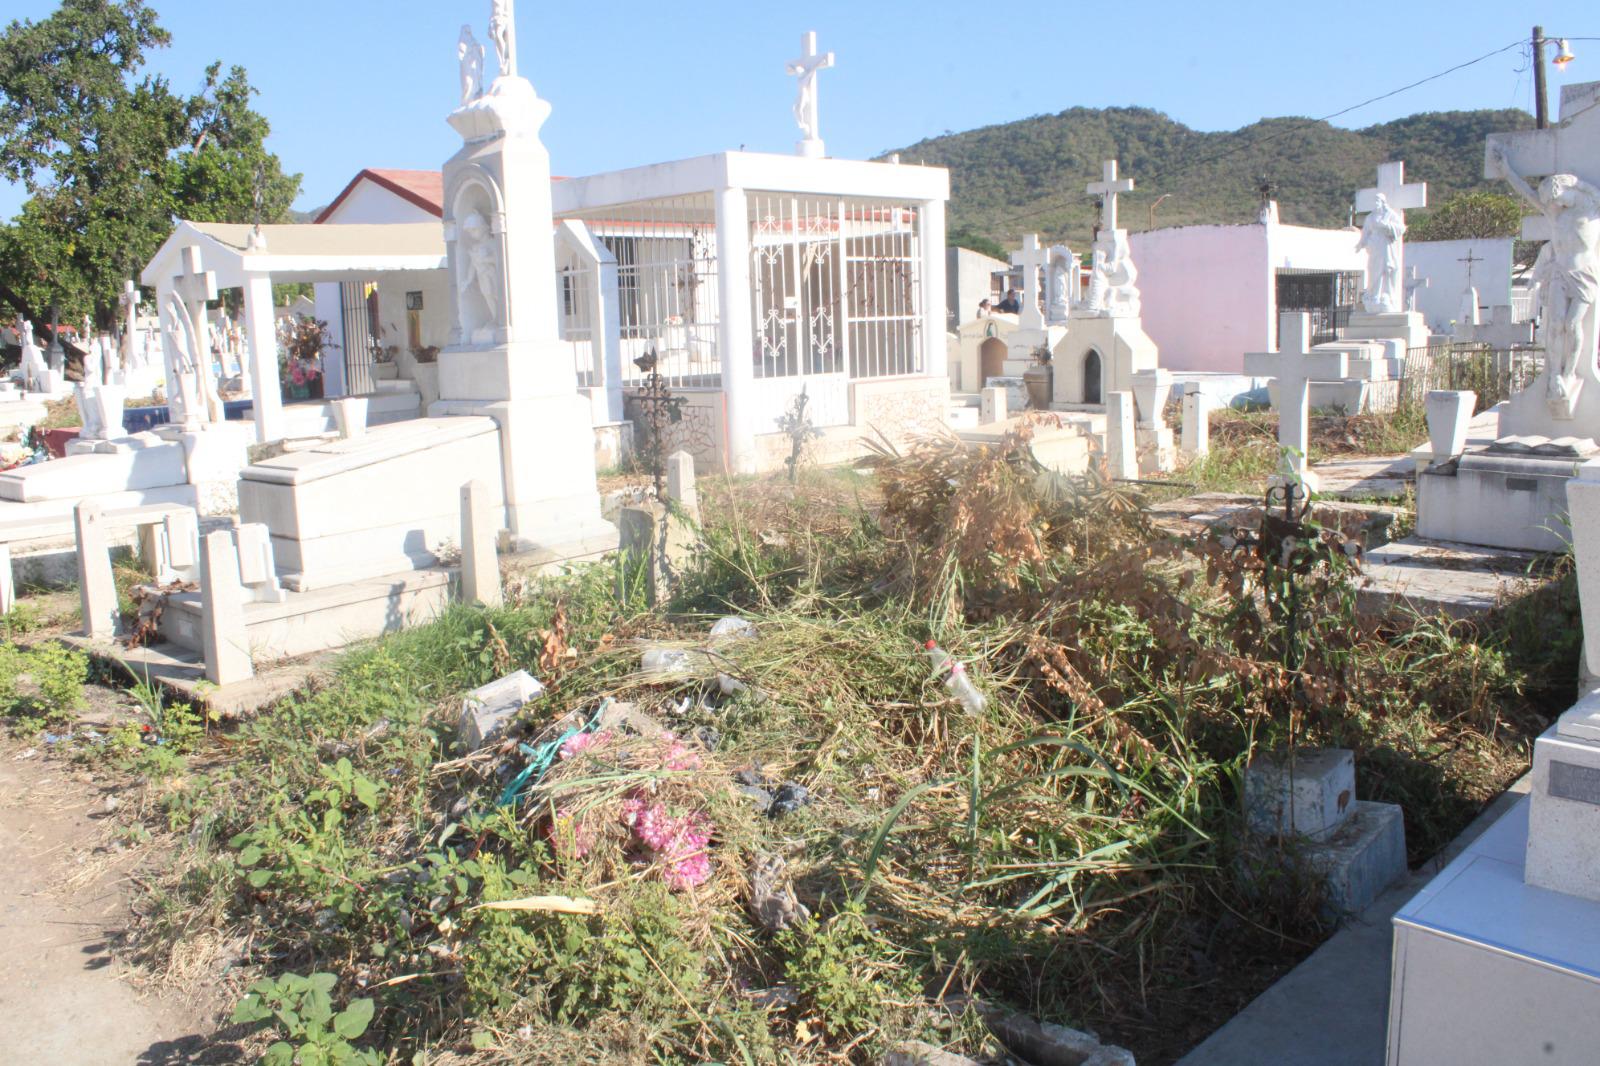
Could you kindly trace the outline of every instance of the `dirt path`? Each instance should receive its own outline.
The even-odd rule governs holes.
[[[143,996],[118,976],[120,966],[109,953],[109,936],[125,918],[125,872],[134,861],[102,846],[105,794],[63,763],[46,764],[42,755],[18,758],[26,749],[0,744],[0,960],[0,1064],[172,1064],[189,1062],[206,1028],[204,1016],[195,1007]]]

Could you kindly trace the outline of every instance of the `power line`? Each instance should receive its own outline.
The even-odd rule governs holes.
[[[1329,121],[1369,105],[1411,90],[1514,49],[1526,46],[1527,42],[1520,38],[1509,44],[1406,85],[1340,109],[1320,118],[1304,120],[1277,131],[1267,136],[1236,145],[1205,158],[1191,161],[1161,175],[1164,180],[1171,178],[1224,159],[1250,148],[1256,148],[1294,132]],[[1005,223],[1020,221],[1046,214],[1068,205],[1064,200],[1034,210],[1000,218],[996,222]],[[1570,37],[1566,40],[1590,40],[1595,38]]]

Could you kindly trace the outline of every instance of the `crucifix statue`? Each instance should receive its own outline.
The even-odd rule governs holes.
[[[489,36],[495,47],[501,77],[513,77],[517,76],[516,51],[516,39],[513,0],[493,0],[491,17],[489,25]]]
[[[1518,171],[1505,147],[1491,138],[1486,169],[1492,169],[1543,216],[1544,228],[1549,238],[1533,271],[1539,293],[1541,338],[1546,352],[1547,400],[1554,418],[1573,419],[1585,377],[1595,375],[1596,308],[1600,301],[1600,189],[1572,174],[1556,173],[1544,177],[1536,191]]]
[[[1426,183],[1404,183],[1404,162],[1379,164],[1376,185],[1356,192],[1355,211],[1368,213],[1357,247],[1366,251],[1368,259],[1367,281],[1362,296],[1364,309],[1369,313],[1393,313],[1401,311],[1403,303],[1403,239],[1405,231],[1404,209],[1426,207]]]
[[[817,75],[820,70],[833,67],[835,63],[834,53],[817,54],[816,32],[808,31],[802,36],[802,56],[787,63],[786,72],[798,78],[797,95],[793,110],[794,118],[803,135],[799,148],[802,155],[819,157],[823,154],[819,128]]]

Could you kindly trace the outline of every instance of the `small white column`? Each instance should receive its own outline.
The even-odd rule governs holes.
[[[941,200],[926,200],[920,206],[921,274],[923,373],[935,379],[948,379],[948,312],[945,203]]]
[[[1138,470],[1135,440],[1135,420],[1133,394],[1129,392],[1109,392],[1107,396],[1107,422],[1106,437],[1107,459],[1110,476],[1115,479],[1134,480],[1138,478]]]
[[[0,544],[0,615],[8,614],[15,606],[15,587],[9,544]]]
[[[686,451],[681,450],[673,453],[668,457],[666,467],[668,496],[686,512],[692,515],[698,515],[698,499],[695,481],[695,466],[693,456]]]
[[[252,392],[252,408],[259,444],[282,439],[286,431],[281,399],[276,332],[270,275],[249,275],[244,283],[245,319],[249,356],[249,376]]]
[[[488,486],[480,480],[472,480],[463,486],[461,492],[461,600],[466,603],[495,607],[501,605],[503,596],[496,546],[496,525]]]
[[[118,603],[102,509],[92,498],[79,503],[74,510],[83,634],[93,640],[110,640],[116,635],[119,618]]]
[[[622,387],[623,375],[621,351],[620,294],[617,264],[614,257],[609,256],[596,264],[596,279],[592,316],[592,349],[598,353],[598,362],[604,377],[606,421],[619,422],[625,418]]]
[[[1195,458],[1207,456],[1209,450],[1209,428],[1210,398],[1196,386],[1190,385],[1183,396],[1182,431],[1181,447],[1184,454]]]
[[[719,300],[721,308],[718,343],[726,415],[726,465],[732,473],[754,473],[757,462],[754,443],[756,406],[753,387],[749,228],[746,191],[741,188],[724,188],[718,192],[716,210],[716,242]]]
[[[238,556],[232,530],[217,530],[201,538],[200,565],[202,645],[207,679],[218,686],[252,678],[253,670],[243,609]]]

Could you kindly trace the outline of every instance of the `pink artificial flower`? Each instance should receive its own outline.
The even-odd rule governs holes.
[[[582,858],[591,850],[594,842],[594,833],[591,827],[580,817],[565,809],[558,809],[550,825],[549,836],[558,853],[563,850],[570,844],[574,858]]]
[[[301,385],[305,384],[305,379],[303,371],[300,365],[297,363],[291,368],[291,379],[294,385]]]
[[[663,734],[661,756],[663,765],[666,769],[676,771],[687,771],[699,770],[704,763],[699,751],[675,737],[671,732]]]
[[[576,734],[563,743],[559,750],[559,757],[563,760],[570,760],[590,749],[602,746],[610,740],[612,735],[609,730],[602,730],[596,733],[581,732]]]
[[[651,858],[663,864],[662,877],[670,889],[681,890],[698,886],[709,878],[711,871],[708,851],[713,827],[701,814],[671,815],[659,800],[652,800],[636,793],[623,803],[624,819],[637,839],[649,850]]]

